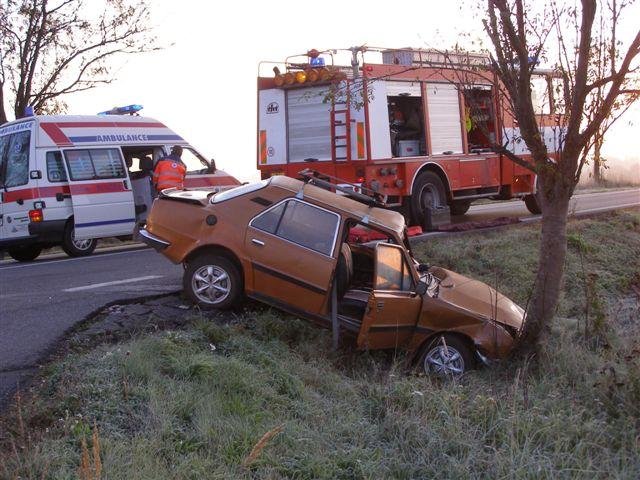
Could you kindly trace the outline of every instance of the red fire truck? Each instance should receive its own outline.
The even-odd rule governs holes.
[[[487,57],[479,54],[448,54],[432,50],[409,49],[399,50],[363,48],[350,48],[351,66],[341,66],[336,63],[341,51],[310,51],[305,54],[289,57],[283,63],[261,62],[258,83],[258,151],[257,165],[263,179],[280,174],[297,177],[299,171],[309,167],[333,179],[341,179],[364,190],[385,195],[389,206],[403,212],[415,224],[424,225],[426,216],[436,209],[449,209],[454,216],[464,214],[474,200],[482,198],[501,199],[522,198],[532,213],[540,213],[535,196],[536,174],[492,150],[491,145],[500,144],[519,155],[528,154],[516,124],[508,112],[504,92],[490,68]],[[557,141],[557,126],[553,115],[540,115],[541,130],[552,152]],[[548,93],[552,93],[550,73],[539,72]],[[274,72],[265,75],[265,67]]]

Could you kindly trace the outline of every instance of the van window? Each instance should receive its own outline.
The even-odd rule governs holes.
[[[75,181],[97,179],[120,178],[125,178],[126,176],[124,164],[117,149],[70,150],[64,151],[71,179]]]
[[[184,148],[181,157],[181,159],[187,168],[187,173],[206,173],[208,166],[208,162],[203,158],[196,152],[190,148]]]
[[[340,218],[337,214],[297,200],[289,200],[284,203],[275,206],[259,215],[251,222],[250,226],[274,234],[279,237],[331,257],[335,242],[337,230],[339,225]]]
[[[0,149],[4,149],[3,157],[5,162],[4,171],[4,187],[13,187],[27,184],[29,177],[29,163],[30,131],[22,131],[2,138],[6,143]]]
[[[66,172],[63,163],[62,156],[61,152],[57,151],[46,152],[46,163],[47,177],[50,182],[67,182],[67,177]]]

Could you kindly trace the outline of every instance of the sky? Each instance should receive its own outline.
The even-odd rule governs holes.
[[[325,0],[315,3],[274,0],[266,2],[233,1],[221,3],[199,0],[182,0],[178,2],[149,0],[158,43],[167,47],[160,51],[114,60],[116,80],[109,85],[67,97],[68,114],[94,114],[121,105],[140,104],[144,106],[143,115],[155,118],[169,126],[208,158],[215,158],[217,166],[244,182],[260,178],[256,168],[257,74],[260,61],[281,61],[288,56],[305,52],[310,49],[344,49],[359,45],[390,48],[445,48],[455,42],[460,32],[481,36],[481,23],[461,3],[429,0],[393,2],[374,2]],[[640,151],[640,106],[636,105],[610,134],[604,152],[613,157],[637,159]]]

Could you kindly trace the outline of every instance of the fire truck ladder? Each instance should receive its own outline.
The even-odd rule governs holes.
[[[332,157],[333,161],[351,161],[351,122],[350,113],[349,96],[347,93],[345,101],[339,101],[335,98],[332,102],[332,108],[330,113],[331,125],[331,139]]]

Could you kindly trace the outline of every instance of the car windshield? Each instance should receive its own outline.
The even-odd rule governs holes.
[[[227,200],[249,193],[256,191],[265,187],[269,183],[270,179],[266,179],[256,183],[248,184],[239,186],[216,194],[211,198],[210,202],[215,204]]]

